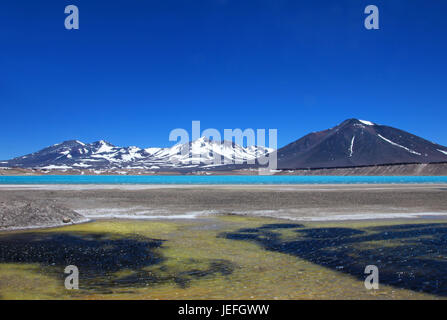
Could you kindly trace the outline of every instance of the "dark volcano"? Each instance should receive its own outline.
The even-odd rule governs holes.
[[[311,133],[292,143],[278,150],[278,169],[330,168],[364,166],[405,163],[431,163],[447,161],[447,148],[431,142],[409,133],[395,128],[357,119],[348,119],[335,127],[327,130]]]

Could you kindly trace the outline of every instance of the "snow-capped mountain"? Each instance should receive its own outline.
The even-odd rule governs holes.
[[[163,170],[173,170],[207,168],[218,167],[237,162],[246,163],[255,159],[259,156],[273,151],[272,149],[254,146],[244,147],[225,141],[214,141],[203,137],[194,141],[184,144],[178,144],[169,148],[150,148],[142,149],[135,146],[125,147],[119,147],[103,140],[88,144],[75,140],[68,141],[48,147],[37,152],[0,163],[1,166],[28,168],[36,168],[52,170],[91,169],[96,170],[119,169],[136,169],[156,171]]]
[[[396,128],[377,124],[369,121],[354,119],[348,119],[333,128],[327,130],[311,133],[292,143],[278,150],[278,169],[328,168],[348,167],[406,163],[426,163],[447,162],[447,148]]]
[[[46,148],[37,152],[7,161],[0,162],[0,167],[36,168],[50,170],[90,170],[104,172],[121,170],[126,171],[136,169],[145,172],[154,172],[167,171],[186,172],[206,170],[227,171],[238,169],[255,168],[259,166],[255,160],[262,155],[273,152],[273,149],[253,146],[243,147],[234,143],[215,141],[203,137],[197,140],[184,144],[178,144],[169,148],[157,148],[119,147],[103,140],[88,144],[75,140],[66,141]],[[447,148],[398,129],[363,120],[348,119],[333,128],[309,134],[277,151],[278,169],[303,169],[352,167],[395,164],[426,163],[447,162]],[[221,163],[216,163],[214,159],[219,159]],[[255,164],[247,163],[254,160]]]

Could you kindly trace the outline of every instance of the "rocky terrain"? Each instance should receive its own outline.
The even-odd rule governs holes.
[[[442,163],[424,163],[383,165],[333,168],[309,169],[288,170],[286,169],[269,172],[273,175],[334,175],[339,176],[358,175],[381,176],[443,176],[447,175],[447,162]],[[72,169],[60,171],[58,170],[32,169],[14,168],[0,168],[0,176],[19,176],[42,175],[137,175],[236,175],[259,175],[258,169],[242,169],[226,170],[188,171],[162,171],[155,172],[138,169],[131,169],[109,170],[100,171],[87,169],[81,170]]]
[[[366,166],[339,168],[315,169],[293,170],[281,170],[276,174],[285,175],[324,175],[347,176],[443,176],[447,175],[447,163],[430,163],[428,164],[400,164],[388,165]]]
[[[70,217],[74,222],[83,221],[77,214],[69,215],[72,210],[90,219],[108,219],[113,218],[136,219],[178,219],[205,218],[210,215],[229,214],[255,216],[265,216],[295,220],[327,220],[345,218],[353,219],[412,217],[420,216],[447,217],[447,189],[445,184],[423,184],[419,185],[405,184],[368,184],[338,185],[213,185],[193,185],[189,186],[171,185],[158,186],[141,185],[54,185],[0,186],[0,202],[7,202],[9,208],[13,202],[19,202],[13,207],[17,209],[0,210],[3,216],[9,215],[8,225],[17,219],[17,226],[61,224],[63,217]],[[60,210],[45,204],[62,204],[70,210]],[[31,203],[31,208],[25,208]]]
[[[88,221],[84,217],[76,212],[58,204],[57,202],[50,200],[16,200],[2,199],[0,202],[0,231],[9,230],[57,226]]]

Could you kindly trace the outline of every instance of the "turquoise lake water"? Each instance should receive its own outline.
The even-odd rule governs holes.
[[[0,184],[199,184],[298,184],[354,184],[409,183],[447,183],[447,176],[88,176],[51,175],[47,176],[0,176]]]

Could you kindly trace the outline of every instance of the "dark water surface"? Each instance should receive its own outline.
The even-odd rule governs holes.
[[[230,217],[188,221],[105,221],[54,229],[0,234],[0,297],[20,298],[26,287],[31,298],[71,298],[63,286],[65,266],[76,265],[79,269],[81,293],[76,293],[79,298],[191,298],[294,298],[377,298],[374,292],[366,290],[363,283],[365,277],[364,270],[367,265],[376,265],[379,270],[380,293],[386,298],[414,298],[447,297],[447,222],[422,223],[403,223],[393,222],[371,223],[289,223],[273,219]]]
[[[189,269],[185,266],[184,270],[171,270],[163,264],[164,258],[161,250],[156,250],[161,247],[163,240],[146,238],[140,236],[133,238],[123,238],[118,235],[103,233],[26,233],[0,236],[0,263],[37,263],[41,265],[42,271],[60,278],[64,276],[63,270],[69,265],[74,265],[80,267],[80,281],[85,289],[112,289],[118,287],[142,287],[173,281],[181,287],[186,287],[191,279],[205,277],[212,274],[219,273],[224,275],[232,272],[232,265],[226,260],[214,260],[208,261],[209,267],[204,269]],[[124,276],[121,271],[128,271]]]
[[[322,266],[334,269],[340,272],[347,273],[364,281],[364,270],[366,265],[375,265],[379,268],[380,283],[407,289],[439,295],[447,296],[447,223],[432,223],[430,224],[409,224],[369,227],[358,229],[338,227],[326,228],[307,228],[303,225],[295,224],[268,224],[257,228],[241,229],[236,232],[220,234],[227,239],[256,242],[266,250],[289,254]],[[289,234],[284,237],[281,231],[288,228]]]

